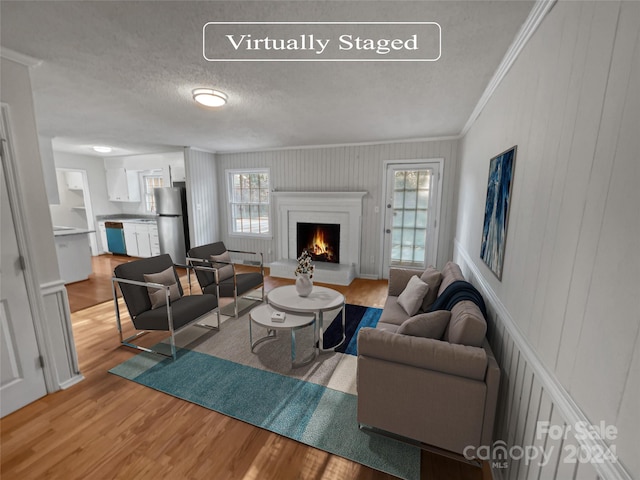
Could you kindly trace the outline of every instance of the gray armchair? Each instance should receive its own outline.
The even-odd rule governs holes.
[[[121,344],[140,350],[165,356],[169,356],[164,353],[132,343],[136,339],[152,330],[169,331],[170,337],[171,357],[176,360],[175,333],[181,329],[207,317],[218,307],[218,300],[215,295],[207,294],[185,296],[172,260],[168,254],[142,259],[119,265],[113,270],[112,287],[117,323]],[[121,314],[117,294],[117,286],[119,287],[134,327],[142,331],[123,339]],[[199,323],[200,326],[212,329],[219,329],[219,311],[216,311],[217,327]]]
[[[223,242],[216,242],[190,249],[187,255],[187,263],[195,268],[196,277],[203,293],[208,294],[213,294],[219,299],[223,297],[233,297],[233,315],[237,318],[239,314],[238,299],[248,292],[261,286],[261,297],[244,296],[251,300],[264,301],[264,275],[263,254],[259,252],[252,252],[236,250],[228,250]],[[237,273],[231,260],[230,253],[238,255],[246,255],[260,258],[257,264],[259,272]]]

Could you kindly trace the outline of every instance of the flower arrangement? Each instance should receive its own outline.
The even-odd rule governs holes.
[[[296,276],[304,274],[308,274],[311,279],[314,270],[314,266],[312,263],[312,259],[311,255],[307,250],[303,250],[300,256],[297,260],[298,264],[295,273]]]

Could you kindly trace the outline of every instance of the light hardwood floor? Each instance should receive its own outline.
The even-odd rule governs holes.
[[[0,475],[3,480],[50,479],[250,479],[262,480],[313,479],[375,480],[395,478],[380,472],[187,402],[150,389],[108,373],[109,369],[135,355],[136,351],[120,346],[115,325],[110,279],[114,267],[128,258],[107,256],[94,258],[94,273],[88,281],[68,285],[74,335],[82,374],[86,379],[69,389],[46,396],[1,420],[1,456]],[[423,451],[421,461],[421,479],[479,480],[492,478],[487,468],[480,469]],[[386,282],[357,279],[348,287],[339,287],[349,303],[381,307],[386,297]],[[266,277],[266,290],[293,281]],[[162,338],[162,334],[148,335],[150,344]]]

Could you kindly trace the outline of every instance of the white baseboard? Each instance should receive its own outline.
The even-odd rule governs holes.
[[[79,383],[84,380],[84,376],[80,374],[78,374],[67,380],[62,382],[59,384],[61,389],[64,390],[70,387]]]

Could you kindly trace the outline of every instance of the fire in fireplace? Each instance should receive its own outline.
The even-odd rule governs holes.
[[[322,224],[297,222],[297,249],[298,257],[306,249],[311,255],[313,260],[332,263],[339,263],[340,228],[340,224]]]

